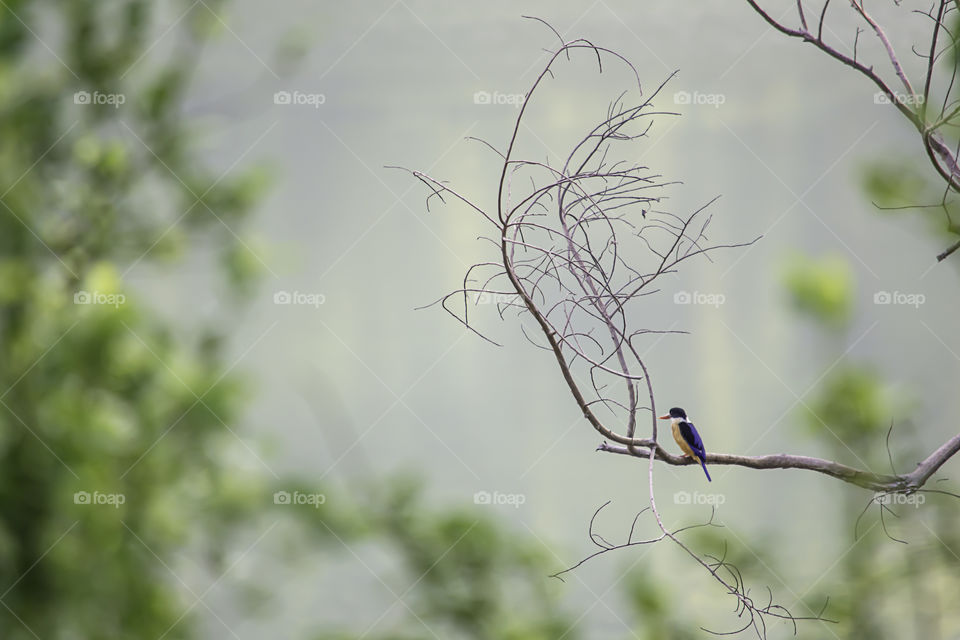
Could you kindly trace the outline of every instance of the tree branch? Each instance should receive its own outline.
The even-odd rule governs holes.
[[[880,474],[858,469],[832,461],[813,457],[783,454],[759,456],[746,456],[718,453],[707,453],[706,462],[711,465],[732,465],[755,469],[800,469],[818,472],[873,491],[894,492],[911,492],[920,489],[943,464],[960,450],[960,433],[946,442],[923,461],[911,473],[898,475]],[[689,457],[672,455],[657,444],[655,458],[670,465],[681,466],[696,464]],[[639,449],[632,454],[626,446],[620,446],[603,442],[596,450],[645,458],[649,458],[649,449]]]
[[[661,532],[651,539],[633,540],[633,527],[625,545],[612,545],[591,533],[591,539],[602,551],[670,540],[701,566],[736,602],[736,611],[761,638],[766,636],[766,618],[800,621],[780,605],[754,602],[738,571],[723,559],[698,554],[679,535],[683,530],[665,526],[656,502],[654,476],[657,460],[674,465],[691,464],[689,459],[667,453],[658,442],[654,391],[638,340],[672,331],[635,325],[650,314],[645,296],[655,293],[663,275],[675,273],[685,261],[725,248],[746,246],[753,243],[713,244],[706,235],[712,217],[704,212],[714,201],[682,215],[660,210],[661,191],[673,184],[634,160],[639,157],[632,143],[646,137],[656,116],[677,115],[656,110],[652,104],[667,80],[650,93],[643,93],[635,66],[618,54],[584,40],[564,41],[552,54],[526,94],[503,152],[497,152],[501,166],[493,204],[487,209],[437,179],[416,171],[410,172],[429,189],[428,199],[459,201],[479,215],[491,229],[487,240],[497,247],[497,259],[474,264],[463,278],[463,287],[436,301],[459,321],[479,334],[467,314],[471,302],[478,305],[484,296],[496,301],[501,318],[505,309],[530,315],[546,342],[533,338],[522,324],[523,333],[535,346],[550,351],[578,408],[594,430],[613,444],[604,443],[599,449],[648,459],[649,510]],[[582,136],[565,158],[531,159],[520,154],[527,145],[518,143],[528,108],[543,89],[559,59],[584,49],[602,73],[609,59],[625,64],[636,85],[612,101],[604,118]],[[960,446],[960,435],[923,462],[912,474],[884,476],[815,458],[783,455],[751,458],[726,454],[707,454],[708,464],[732,464],[756,469],[795,468],[814,470],[860,486],[887,491],[916,491]],[[648,438],[636,438],[637,417],[648,411],[650,428]],[[460,314],[446,305],[451,297],[463,298]],[[642,395],[649,406],[638,406]]]
[[[856,45],[860,30],[859,26],[854,42],[854,53],[852,57],[844,54],[823,39],[823,22],[831,0],[824,1],[816,36],[809,31],[802,6],[798,4],[799,28],[792,28],[775,19],[754,0],[746,0],[755,13],[776,30],[790,37],[800,39],[813,45],[832,58],[853,69],[874,83],[919,133],[924,150],[936,172],[945,183],[949,191],[960,192],[960,165],[956,151],[946,143],[940,129],[946,126],[956,126],[960,105],[947,112],[956,74],[956,67],[944,92],[943,105],[938,114],[931,115],[928,105],[936,60],[945,52],[937,53],[937,43],[942,32],[950,36],[951,44],[945,51],[955,50],[957,43],[952,33],[943,24],[948,0],[941,0],[924,13],[933,22],[923,81],[923,93],[918,95],[904,70],[896,51],[880,24],[865,10],[862,0],[851,0],[850,5],[859,17],[866,22],[880,41],[899,81],[904,85],[908,95],[901,97],[873,68],[857,60]],[[956,251],[960,245],[960,241],[938,255],[936,260],[941,261]],[[955,233],[954,229],[948,228],[948,232]]]

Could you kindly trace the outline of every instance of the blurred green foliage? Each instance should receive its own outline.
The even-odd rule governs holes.
[[[4,640],[35,638],[202,638],[201,611],[178,576],[184,561],[217,577],[244,531],[260,532],[264,521],[290,520],[304,536],[304,554],[327,544],[339,552],[372,541],[400,560],[410,615],[390,631],[373,630],[371,638],[425,637],[423,622],[457,638],[549,639],[564,635],[572,621],[561,611],[540,545],[507,533],[502,526],[467,509],[429,509],[421,485],[402,479],[376,478],[348,498],[323,487],[328,499],[319,509],[275,506],[264,475],[232,469],[226,453],[238,447],[233,430],[248,393],[222,352],[226,328],[214,325],[188,331],[162,320],[124,279],[131,266],[172,263],[196,252],[219,253],[223,282],[216,292],[234,291],[237,304],[255,281],[260,262],[235,235],[267,184],[262,172],[220,175],[198,160],[196,133],[181,109],[204,42],[220,28],[217,2],[161,4],[135,0],[50,2],[10,0],[0,7],[0,317],[0,633]],[[284,479],[278,486],[317,492],[316,482]],[[356,637],[358,630],[318,630],[319,638]],[[163,37],[177,44],[162,55],[145,55]],[[303,47],[299,41],[283,52],[288,64]],[[252,600],[270,600],[262,582]],[[165,35],[168,25],[184,10],[185,19]]]
[[[842,257],[835,255],[828,255],[818,259],[809,258],[799,253],[793,253],[787,258],[784,269],[784,280],[792,305],[797,311],[811,316],[818,321],[832,327],[842,327],[848,322],[851,313],[854,282],[852,271],[847,263]]]
[[[960,592],[960,542],[955,533],[960,522],[955,498],[927,493],[886,497],[887,503],[881,504],[868,491],[842,483],[836,487],[841,526],[836,532],[839,540],[849,540],[849,546],[815,591],[821,602],[829,595],[831,604],[825,615],[839,621],[831,630],[836,637],[869,640],[909,638],[953,638],[960,630],[960,611],[950,604]],[[849,338],[850,314],[855,292],[850,284],[849,269],[836,264],[825,270],[824,261],[797,259],[784,279],[793,307],[804,312],[816,325],[823,348],[823,367],[831,369],[805,406],[803,423],[817,436],[828,458],[881,472],[909,471],[914,462],[927,454],[912,447],[916,425],[897,417],[909,415],[910,402],[892,393],[872,364],[846,361],[835,367],[837,335]],[[888,455],[886,434],[893,427]],[[891,460],[903,467],[890,469]]]
[[[203,638],[192,600],[175,574],[185,558],[219,576],[236,538],[265,520],[294,519],[306,554],[322,545],[346,556],[355,545],[377,544],[398,561],[396,580],[407,607],[402,618],[370,631],[371,640],[428,637],[435,628],[445,637],[523,640],[582,637],[548,574],[557,569],[539,543],[469,509],[428,507],[421,484],[405,478],[376,478],[347,496],[322,486],[328,500],[319,508],[292,509],[274,505],[264,475],[237,471],[226,459],[247,390],[223,354],[225,328],[213,325],[188,332],[163,320],[123,281],[130,266],[178,261],[194,251],[219,255],[224,287],[240,302],[256,281],[260,261],[235,235],[269,183],[262,171],[221,176],[198,159],[195,132],[181,109],[205,41],[222,29],[218,2],[192,3],[8,0],[0,6],[0,331],[0,638]],[[843,616],[841,637],[898,638],[877,609],[898,603],[904,589],[927,594],[915,608],[916,637],[940,637],[957,619],[944,594],[959,593],[957,563],[960,541],[955,513],[931,498],[931,536],[905,551],[873,529],[842,561],[842,576],[823,588]],[[878,374],[861,365],[834,370],[810,405],[816,415],[832,417],[828,426],[874,465],[886,457],[878,446],[892,410]],[[833,335],[849,324],[854,284],[848,268],[836,257],[812,262],[796,256],[788,265],[786,279],[794,306]],[[631,572],[622,591],[639,638],[698,638],[700,633],[652,572]],[[870,187],[889,201],[918,194],[925,185],[901,170],[896,176],[875,174]],[[721,534],[698,529],[695,544],[720,555]],[[843,486],[844,511],[854,518],[864,492]],[[746,574],[772,562],[731,552],[731,558]],[[356,638],[358,629],[319,628],[316,638]],[[145,55],[160,36],[176,39],[164,56]],[[906,511],[897,525],[923,533],[916,519],[922,510]],[[279,487],[318,491],[310,478],[280,481]],[[834,438],[824,435],[824,445],[834,456],[845,456]],[[167,11],[186,18],[167,35]],[[281,53],[292,59],[303,49],[298,40]]]
[[[818,394],[809,405],[806,415],[806,422],[811,432],[824,436],[834,435],[856,451],[858,456],[869,458],[869,453],[884,437],[891,424],[891,417],[898,414],[895,405],[890,401],[891,393],[884,386],[879,374],[869,365],[845,365],[841,364],[825,379]],[[841,450],[837,453],[850,464],[856,465],[859,461],[850,459],[850,450]]]
[[[445,638],[523,640],[546,640],[560,637],[579,638],[558,598],[560,582],[548,578],[548,567],[553,566],[540,542],[510,531],[495,519],[480,514],[475,507],[433,509],[425,503],[425,492],[421,481],[409,476],[378,480],[352,493],[353,517],[340,528],[322,513],[310,514],[303,510],[304,523],[315,528],[318,534],[328,532],[351,546],[372,542],[388,550],[392,557],[400,560],[400,575],[394,577],[409,614],[398,623],[379,625],[366,636],[374,640],[433,637],[432,631]],[[325,639],[353,637],[348,630],[324,630],[316,637]]]
[[[935,172],[927,160],[906,156],[899,149],[893,153],[882,155],[865,165],[861,178],[865,192],[876,207],[888,214],[920,216],[933,234],[947,247],[955,243],[960,232],[960,204],[942,176]],[[938,76],[948,94],[942,98],[936,95],[936,90],[930,93],[928,101],[918,103],[916,111],[927,128],[942,136],[946,147],[956,149],[958,141],[957,126],[960,122],[954,109],[956,105],[953,95],[957,74],[960,70],[960,44],[953,35],[943,38],[943,31],[954,35],[960,27],[960,12],[952,9],[960,9],[954,2],[944,16],[932,87],[936,87]]]
[[[903,215],[920,216],[933,235],[945,242],[955,240],[960,231],[960,205],[956,198],[946,197],[943,183],[927,172],[920,171],[915,163],[891,159],[868,162],[863,171],[862,182],[868,196],[876,207],[885,215]]]
[[[685,640],[696,638],[701,631],[691,624],[692,620],[683,616],[681,611],[677,611],[676,602],[659,577],[646,571],[632,571],[626,579],[627,600],[635,614],[636,622],[635,629],[637,637],[646,640],[655,640],[661,638],[669,638],[677,640]]]
[[[221,354],[222,328],[208,327],[188,336],[162,322],[124,281],[127,268],[200,250],[221,252],[225,263],[238,261],[236,240],[226,226],[239,227],[264,185],[258,175],[221,176],[199,162],[181,105],[203,40],[187,28],[172,34],[181,44],[168,57],[143,57],[165,27],[159,15],[167,9],[146,1],[9,1],[0,6],[0,376],[0,611],[0,638],[195,637],[192,617],[174,573],[180,551],[206,549],[212,564],[230,543],[234,523],[247,520],[263,501],[263,483],[231,473],[221,455],[235,441],[225,425],[237,421],[242,390]],[[251,269],[233,269],[236,292],[251,282]],[[210,12],[199,6],[186,17],[186,24]]]

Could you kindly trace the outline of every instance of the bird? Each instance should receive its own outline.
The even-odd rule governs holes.
[[[670,409],[668,414],[660,417],[660,419],[671,419],[672,434],[676,442],[685,455],[690,457],[701,465],[708,481],[713,482],[705,464],[706,453],[702,440],[693,423],[688,420],[686,412],[681,408],[675,407]]]

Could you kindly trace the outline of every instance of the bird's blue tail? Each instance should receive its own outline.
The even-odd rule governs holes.
[[[706,467],[705,462],[701,461],[701,464],[704,471],[708,480],[708,481],[712,482],[709,472],[708,472]]]

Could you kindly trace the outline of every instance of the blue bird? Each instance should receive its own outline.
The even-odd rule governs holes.
[[[660,417],[660,419],[670,419],[672,423],[672,434],[676,442],[685,455],[690,457],[701,465],[708,480],[713,482],[705,464],[706,453],[702,440],[693,423],[688,421],[686,412],[681,408],[675,407],[670,409],[668,414]]]

